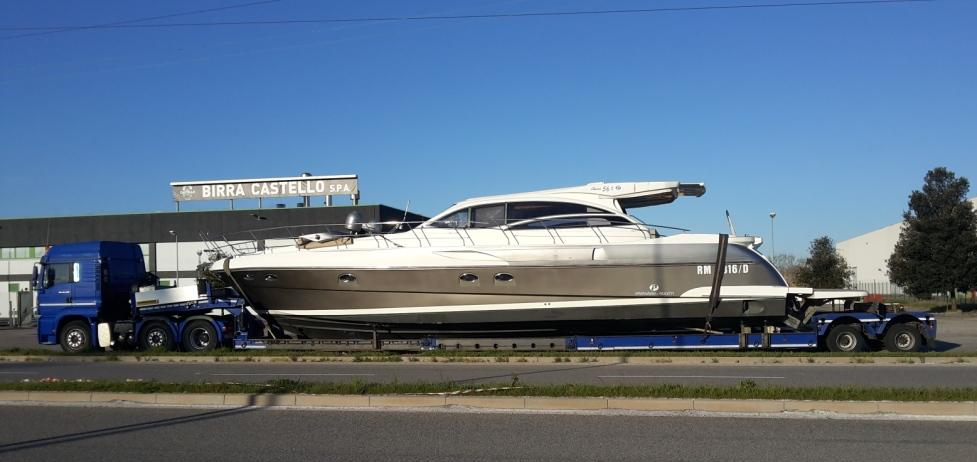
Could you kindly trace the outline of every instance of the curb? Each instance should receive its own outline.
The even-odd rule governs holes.
[[[977,417],[977,402],[820,401],[727,399],[614,398],[592,397],[576,397],[572,398],[444,395],[317,395],[295,394],[205,394],[150,393],[16,391],[0,391],[0,403],[8,404],[27,403],[125,403],[166,405],[290,407],[333,408],[401,408],[458,406],[489,409],[532,410],[601,410],[666,411],[676,412],[691,411],[733,413],[826,413],[872,415],[904,415],[954,417]]]
[[[433,363],[457,365],[473,364],[486,365],[538,364],[571,365],[600,365],[623,364],[650,365],[697,365],[790,366],[847,365],[851,366],[894,365],[934,365],[977,366],[977,357],[969,356],[839,356],[835,357],[827,356],[753,357],[743,356],[577,356],[510,356],[506,357],[484,356],[453,356],[445,357],[412,355],[385,357],[379,360],[350,356],[184,356],[174,355],[156,356],[126,355],[122,356],[0,355],[0,362],[98,362],[149,363],[291,363],[299,364],[320,363],[353,363],[377,365],[382,364],[429,364]]]

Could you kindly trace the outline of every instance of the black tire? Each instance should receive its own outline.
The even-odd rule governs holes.
[[[918,323],[902,323],[890,327],[883,338],[884,345],[887,350],[893,352],[917,352],[922,350],[924,345],[923,337],[920,331],[920,327]]]
[[[143,327],[139,336],[139,344],[141,349],[145,351],[150,351],[154,350],[161,351],[170,351],[174,349],[175,344],[172,332],[167,324],[160,322],[152,322]]]
[[[211,322],[204,320],[195,320],[187,324],[183,330],[182,341],[183,350],[189,352],[197,352],[214,350],[219,346],[218,341],[219,341],[216,330]]]
[[[91,329],[88,323],[81,321],[73,321],[66,324],[60,332],[59,341],[61,347],[65,352],[74,354],[84,352],[91,349]]]
[[[858,327],[851,325],[844,324],[833,327],[830,331],[826,339],[826,345],[830,352],[860,352],[865,350],[867,345],[866,340],[861,331]]]

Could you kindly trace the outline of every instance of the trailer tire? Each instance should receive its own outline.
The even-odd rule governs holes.
[[[895,352],[917,352],[921,350],[923,346],[923,339],[920,330],[919,323],[911,322],[913,323],[903,323],[895,325],[889,328],[883,339],[884,346],[888,351]]]
[[[73,321],[66,324],[62,329],[60,334],[59,343],[64,352],[75,354],[86,351],[91,348],[91,337],[90,326],[85,321]]]
[[[865,350],[867,342],[859,328],[855,326],[847,324],[844,324],[833,327],[826,338],[826,345],[830,352],[860,352]]]
[[[183,329],[182,344],[184,351],[191,352],[209,351],[218,347],[218,338],[216,330],[211,322],[204,320],[196,320],[191,322]]]
[[[168,325],[163,322],[152,322],[143,327],[140,333],[139,340],[140,348],[145,351],[157,350],[160,351],[169,351],[173,350],[175,344],[172,332]]]

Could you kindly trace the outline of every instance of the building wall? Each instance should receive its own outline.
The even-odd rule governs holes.
[[[902,223],[897,223],[838,243],[836,247],[841,254],[853,268],[855,272],[854,277],[856,283],[862,283],[889,282],[887,262],[893,251],[902,227]]]
[[[840,253],[854,269],[855,286],[860,289],[880,293],[902,293],[902,289],[892,283],[889,277],[887,263],[895,248],[904,222],[900,222],[838,243],[836,247]],[[969,201],[977,207],[977,196]]]

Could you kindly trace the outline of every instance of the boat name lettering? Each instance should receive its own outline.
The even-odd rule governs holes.
[[[725,274],[745,274],[749,273],[749,264],[729,264],[725,266]],[[696,270],[696,275],[709,275],[713,274],[713,265],[697,265]]]

